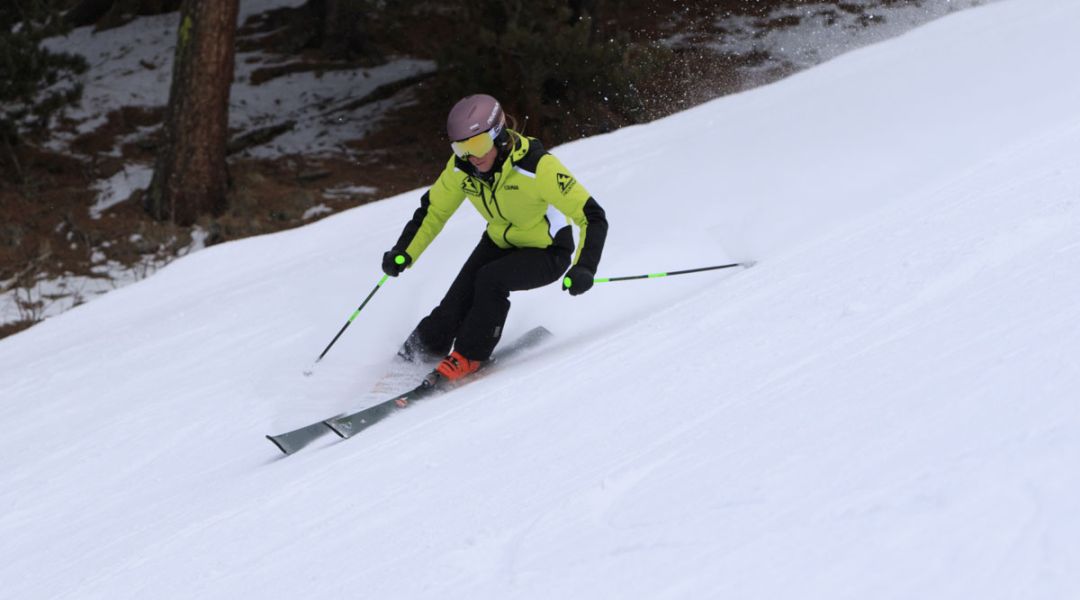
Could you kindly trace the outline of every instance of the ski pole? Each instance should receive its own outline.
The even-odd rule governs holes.
[[[595,278],[593,283],[603,283],[620,281],[661,278],[671,276],[738,267],[742,266],[748,268],[756,264],[753,260],[748,262],[735,263],[705,267],[675,271],[628,276],[614,277]],[[567,276],[564,280],[564,285],[569,288],[572,282]]]
[[[315,365],[319,363],[345,331],[352,323],[367,304],[388,279],[389,275],[384,275],[377,284],[350,317],[314,362],[310,368],[304,371],[304,376],[311,376]]]

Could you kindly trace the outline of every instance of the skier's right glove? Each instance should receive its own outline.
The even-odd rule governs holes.
[[[382,269],[385,274],[389,276],[396,277],[402,273],[411,263],[412,259],[407,253],[391,250],[384,253],[382,261]]]

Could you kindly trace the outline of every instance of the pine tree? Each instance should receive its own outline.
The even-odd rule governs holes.
[[[183,0],[169,101],[164,128],[164,140],[157,158],[153,179],[147,195],[146,208],[155,219],[172,221],[180,225],[192,225],[200,215],[223,213],[227,206],[228,176],[226,158],[228,127],[228,100],[234,72],[234,46],[239,0]]]

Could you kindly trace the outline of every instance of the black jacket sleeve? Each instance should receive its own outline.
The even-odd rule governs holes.
[[[583,209],[587,220],[587,226],[584,244],[576,264],[586,268],[595,273],[600,261],[608,230],[608,224],[605,211],[591,196],[587,201]]]

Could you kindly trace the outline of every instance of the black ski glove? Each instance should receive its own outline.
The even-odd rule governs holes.
[[[575,265],[568,270],[563,280],[562,285],[562,290],[568,290],[573,297],[584,293],[593,286],[595,274],[585,267],[579,265]]]
[[[412,259],[407,253],[391,250],[384,253],[382,261],[382,269],[385,274],[389,276],[396,277],[402,273],[411,263]]]

